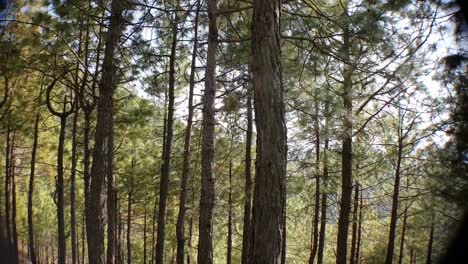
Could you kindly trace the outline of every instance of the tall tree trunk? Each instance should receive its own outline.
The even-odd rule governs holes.
[[[59,118],[60,122],[60,127],[57,151],[57,165],[56,188],[54,195],[54,201],[57,207],[58,239],[58,264],[66,264],[66,252],[65,219],[65,214],[64,210],[65,206],[64,187],[64,167],[63,160],[67,119],[69,115],[73,112],[74,108],[73,104],[69,102],[67,100],[67,96],[65,96],[61,112],[56,111],[52,105],[50,96],[52,90],[59,79],[63,77],[67,73],[62,73],[61,75],[55,78],[47,88],[46,93],[46,102],[48,110],[55,116]],[[67,104],[71,104],[71,108],[67,111]]]
[[[162,160],[159,194],[159,200],[158,219],[157,230],[156,253],[156,264],[163,264],[164,260],[165,227],[166,223],[166,216],[167,200],[169,185],[169,177],[171,170],[172,141],[173,135],[174,112],[175,88],[175,76],[176,72],[175,65],[177,46],[178,20],[177,11],[175,14],[172,31],[172,40],[169,67],[169,79],[168,102],[168,110],[166,126],[165,141],[163,145],[164,149],[163,162]]]
[[[10,159],[11,139],[11,135],[12,131],[11,130],[10,117],[8,114],[7,119],[7,129],[6,140],[5,163],[5,189],[4,187],[5,195],[5,220],[6,232],[7,246],[11,252],[12,240],[12,236],[10,216],[10,175],[11,169],[10,171],[11,166]]]
[[[11,212],[12,216],[12,228],[13,248],[14,258],[17,262],[19,257],[18,252],[18,243],[17,222],[16,218],[17,218],[16,186],[15,171],[16,163],[16,159],[14,154],[15,148],[15,136],[13,133],[12,143],[11,141],[10,164],[10,174],[11,180],[12,204],[12,208]]]
[[[66,247],[65,224],[65,218],[64,209],[65,205],[64,196],[64,177],[63,158],[65,139],[66,125],[66,121],[67,117],[60,117],[60,126],[59,141],[57,153],[57,180],[56,184],[57,204],[58,233],[58,264],[66,264]]]
[[[357,181],[355,184],[355,192],[353,204],[353,214],[352,235],[350,264],[356,264],[356,257],[357,243],[358,221],[358,217],[359,211],[358,213],[359,207],[359,184]]]
[[[254,0],[252,43],[252,55],[253,83],[255,94],[255,105],[257,137],[256,177],[253,204],[253,216],[252,225],[253,239],[250,263],[263,263],[278,264],[282,262],[283,241],[285,237],[285,232],[286,170],[287,144],[286,140],[285,109],[283,98],[283,92],[280,41],[280,24],[281,1],[261,0]]]
[[[314,211],[312,241],[312,246],[310,255],[309,260],[309,264],[315,263],[315,258],[317,254],[318,247],[319,233],[320,209],[320,193],[321,195],[320,188],[320,137],[319,114],[318,89],[316,89],[315,96],[315,120],[314,124],[315,130],[315,152],[316,158],[315,163],[315,204]]]
[[[390,223],[388,240],[386,257],[385,264],[392,264],[393,262],[394,249],[394,245],[396,237],[396,227],[398,216],[398,206],[400,186],[400,182],[401,176],[400,174],[402,157],[403,153],[403,135],[402,131],[403,121],[399,116],[398,134],[397,153],[397,159],[395,171],[394,187],[392,199],[392,206]]]
[[[209,24],[207,57],[205,79],[205,88],[203,98],[202,142],[202,151],[201,155],[202,165],[201,193],[200,200],[199,234],[198,253],[198,263],[213,264],[213,247],[212,243],[213,215],[215,195],[215,180],[213,171],[214,161],[214,141],[215,113],[214,108],[216,85],[216,67],[217,61],[218,33],[216,13],[217,13],[217,0],[208,0],[208,16]]]
[[[251,233],[251,216],[252,194],[252,185],[251,166],[252,160],[251,155],[251,151],[253,128],[252,103],[252,93],[251,89],[248,89],[247,94],[247,126],[245,148],[245,184],[244,193],[245,193],[244,204],[243,234],[242,253],[242,264],[247,264],[249,255],[249,249]]]
[[[143,264],[146,264],[147,262],[147,203],[147,195],[145,191],[144,206],[144,217],[143,236]]]
[[[352,145],[353,113],[352,98],[353,100],[352,89],[352,66],[348,63],[350,58],[350,35],[349,28],[345,27],[343,35],[343,51],[345,54],[345,61],[343,77],[343,91],[342,98],[345,112],[345,116],[343,121],[342,150],[341,188],[342,193],[341,195],[339,217],[338,224],[337,245],[336,264],[346,264],[347,260],[347,246],[348,240],[349,218],[351,210],[351,201],[353,188],[352,183]]]
[[[76,217],[76,208],[75,185],[76,177],[77,157],[77,141],[76,136],[77,130],[77,126],[79,111],[77,102],[75,105],[75,109],[73,117],[72,134],[71,166],[70,183],[70,220],[71,228],[70,226],[71,237],[72,259],[72,264],[76,264],[77,262],[78,247],[77,240],[77,233],[76,228],[77,224]]]
[[[323,163],[323,175],[324,185],[327,189],[328,175],[329,174],[328,167],[328,161],[329,139],[329,131],[328,127],[329,125],[329,107],[330,103],[329,90],[326,90],[325,105],[324,110],[325,122],[323,134],[324,140]],[[317,263],[321,264],[323,263],[325,247],[326,228],[327,214],[327,199],[328,197],[326,191],[322,191],[321,204],[321,213],[320,228],[319,239],[318,252]]]
[[[81,246],[82,250],[81,259],[81,264],[85,264],[85,260],[87,255],[86,252],[85,244],[86,238],[86,234],[85,230],[86,224],[85,226],[86,220],[86,216],[87,215],[83,214],[82,219],[82,230],[81,237],[82,235]]]
[[[415,248],[411,247],[410,252],[410,262],[408,263],[412,264],[416,262],[415,259],[416,259],[414,255],[414,249]]]
[[[228,203],[228,226],[227,247],[227,264],[231,264],[232,262],[232,217],[233,212],[232,203],[232,160],[230,160],[229,165],[229,182]]]
[[[406,205],[404,211],[403,216],[402,231],[401,236],[399,253],[398,264],[402,264],[403,263],[404,253],[405,235],[406,235],[407,220],[408,214],[407,216],[408,208]]]
[[[33,198],[34,188],[35,168],[37,148],[38,144],[39,130],[39,125],[40,115],[37,111],[34,126],[34,133],[32,151],[31,155],[30,170],[29,186],[28,197],[28,224],[29,246],[29,254],[32,264],[37,264],[37,259],[35,247],[34,242],[35,242],[34,238],[33,217]]]
[[[118,217],[117,200],[118,202],[117,192],[113,178],[114,177],[110,177],[107,182],[107,213],[108,217],[107,238],[107,263],[112,264],[116,263],[117,259],[118,233],[117,235],[118,229]]]
[[[361,257],[362,231],[362,227],[363,215],[362,217],[363,209],[363,201],[362,188],[362,184],[361,186],[360,195],[359,212],[358,229],[357,244],[356,255],[356,259],[355,263],[358,264],[361,262]]]
[[[152,228],[151,247],[151,258],[150,263],[153,264],[154,264],[155,256],[155,252],[156,236],[155,238],[156,228],[157,210],[157,203],[155,199],[153,206],[152,224]]]
[[[131,227],[132,207],[132,189],[130,189],[128,193],[128,199],[127,218],[127,232],[126,236],[127,242],[127,264],[131,264],[132,260],[131,247]]]
[[[187,193],[187,183],[190,176],[190,169],[192,129],[194,111],[193,102],[193,98],[195,83],[196,65],[196,61],[198,45],[198,35],[199,13],[201,2],[202,1],[198,0],[195,13],[194,30],[194,36],[192,52],[192,56],[190,74],[189,88],[188,109],[187,124],[185,132],[184,145],[183,163],[181,181],[181,188],[179,200],[179,209],[176,226],[177,250],[176,255],[177,264],[184,264],[185,246],[185,221]]]
[[[105,206],[105,201],[103,193],[104,185],[107,178],[108,186],[113,184],[112,168],[113,160],[113,98],[116,82],[116,73],[117,69],[115,59],[115,51],[121,35],[121,30],[123,23],[122,15],[123,9],[123,0],[112,0],[111,7],[111,13],[108,31],[106,37],[106,44],[102,70],[102,76],[100,81],[96,129],[95,132],[95,146],[93,150],[93,158],[91,170],[90,195],[90,220],[87,224],[89,228],[88,237],[88,248],[89,262],[93,264],[102,264],[105,262],[104,244],[104,222],[103,209]],[[108,245],[112,250],[114,239],[111,238]],[[109,219],[109,229],[113,228],[113,219]],[[108,234],[112,234],[113,230],[109,230]],[[111,193],[115,190],[111,189]],[[113,215],[113,212],[108,213]]]
[[[435,217],[434,212],[432,212],[432,216],[430,229],[429,240],[427,250],[426,260],[426,264],[430,264],[432,263],[432,259],[433,241],[434,235]]]

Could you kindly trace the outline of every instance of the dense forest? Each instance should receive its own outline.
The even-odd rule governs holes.
[[[0,263],[66,264],[199,263],[283,264],[287,263],[388,264],[439,263],[462,220],[468,201],[468,83],[467,24],[455,1],[404,0],[1,0],[0,23],[0,230],[12,260],[0,259]]]

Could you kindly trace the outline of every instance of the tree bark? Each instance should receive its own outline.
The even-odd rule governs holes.
[[[28,224],[29,246],[29,254],[32,264],[37,264],[37,260],[35,247],[34,242],[35,242],[34,238],[33,209],[33,198],[34,188],[35,168],[37,148],[38,144],[39,130],[39,123],[40,115],[37,111],[34,126],[34,134],[30,166],[29,190],[28,193]]]
[[[174,112],[175,88],[175,73],[176,75],[175,65],[177,46],[178,20],[177,11],[175,14],[172,31],[172,40],[169,67],[169,79],[168,102],[168,107],[166,127],[165,141],[163,145],[164,149],[163,159],[161,169],[161,175],[159,193],[159,200],[158,219],[157,230],[156,253],[156,264],[163,264],[164,260],[165,229],[166,221],[166,216],[167,200],[169,185],[169,177],[171,170],[172,141],[173,135]]]
[[[78,104],[76,103],[73,117],[72,134],[71,166],[70,183],[70,220],[71,228],[70,226],[71,237],[72,259],[72,264],[76,264],[77,262],[78,247],[77,240],[77,233],[76,228],[77,224],[76,217],[76,208],[75,185],[76,177],[77,157],[77,141],[76,136],[77,130],[77,126],[79,111]]]
[[[353,109],[352,101],[353,97],[352,92],[352,66],[347,63],[350,58],[350,34],[349,29],[347,26],[344,30],[343,39],[343,51],[345,54],[345,61],[343,77],[343,91],[342,98],[345,112],[345,116],[343,121],[342,158],[341,181],[341,189],[342,193],[340,203],[340,208],[338,224],[337,245],[336,264],[346,264],[347,260],[347,246],[348,240],[349,218],[351,210],[352,184],[352,140],[353,118]]]
[[[6,232],[7,246],[9,251],[11,251],[12,241],[12,236],[10,216],[10,175],[11,169],[10,171],[11,166],[10,161],[11,137],[11,129],[10,118],[8,115],[7,126],[6,142],[5,163],[5,189],[4,187],[5,195],[5,220]]]
[[[393,262],[394,249],[394,245],[396,237],[396,227],[398,215],[398,206],[400,186],[400,182],[401,176],[400,174],[402,157],[403,153],[403,120],[399,117],[398,133],[397,154],[397,161],[395,171],[394,187],[392,199],[392,206],[390,223],[388,240],[386,257],[385,264],[392,264]]]
[[[247,126],[245,148],[245,184],[244,193],[245,193],[244,204],[243,234],[242,253],[242,264],[246,264],[248,263],[250,239],[251,235],[251,218],[252,196],[252,185],[251,166],[252,160],[251,155],[251,151],[253,128],[252,105],[252,92],[248,88],[247,95]]]
[[[194,30],[194,36],[192,52],[189,87],[188,109],[187,124],[185,132],[184,145],[183,163],[181,181],[181,190],[179,200],[179,209],[176,226],[177,247],[176,258],[177,264],[183,264],[185,256],[185,221],[187,193],[187,183],[190,176],[190,162],[191,154],[192,128],[194,111],[193,102],[193,98],[195,83],[196,65],[196,61],[198,45],[198,36],[199,14],[201,1],[198,0],[195,13]]]
[[[324,110],[325,122],[323,135],[324,139],[323,164],[323,175],[324,185],[327,189],[328,175],[329,174],[328,167],[328,161],[329,139],[329,128],[328,130],[329,122],[329,99],[330,101],[329,95],[329,91],[327,88],[326,92],[325,105]],[[317,263],[321,264],[323,263],[325,247],[326,228],[327,214],[327,199],[328,197],[326,191],[322,191],[321,204],[321,215],[320,228],[319,239],[318,252]]]
[[[320,193],[321,195],[320,186],[320,138],[319,115],[319,105],[317,95],[317,90],[316,88],[315,97],[315,115],[316,115],[314,124],[315,130],[315,136],[316,140],[315,145],[315,152],[316,158],[315,163],[315,204],[314,211],[312,241],[312,246],[310,255],[309,260],[309,264],[315,263],[315,258],[317,254],[318,247],[319,233],[320,209]]]
[[[233,215],[232,217],[233,212],[232,203],[232,160],[230,160],[229,165],[229,182],[228,203],[228,226],[227,247],[227,264],[231,264],[232,262],[232,221]]]
[[[361,262],[361,247],[362,241],[361,243],[362,237],[362,227],[363,215],[362,217],[363,209],[363,199],[362,190],[362,186],[361,184],[360,197],[359,212],[358,229],[357,244],[356,255],[356,259],[355,263],[358,264]]]
[[[111,4],[111,13],[108,31],[106,37],[106,44],[103,64],[102,69],[102,76],[100,81],[96,128],[95,135],[95,146],[93,150],[93,159],[91,169],[90,196],[90,220],[87,224],[89,228],[88,237],[88,248],[89,262],[92,264],[102,264],[105,262],[104,244],[104,222],[103,209],[105,206],[105,201],[103,193],[104,185],[107,178],[108,186],[113,184],[112,168],[113,160],[113,98],[116,82],[116,73],[117,69],[115,59],[115,51],[121,35],[121,28],[123,24],[122,12],[123,12],[123,0],[113,0]],[[113,235],[113,219],[109,219],[110,224],[108,234]],[[114,238],[111,238],[108,246],[113,249]],[[109,214],[114,214],[114,212],[109,212]],[[115,190],[111,189],[111,193]]]
[[[256,178],[253,205],[253,216],[252,225],[253,239],[250,263],[259,263],[278,264],[282,262],[283,256],[283,242],[285,234],[286,168],[287,146],[286,141],[285,108],[283,98],[283,91],[280,40],[280,23],[281,1],[261,0],[254,0],[254,6],[252,40],[252,57],[253,83],[255,94],[255,107],[257,134]]]
[[[144,208],[144,217],[143,236],[143,264],[146,264],[147,262],[147,203],[147,195],[145,191]]]
[[[404,248],[407,223],[407,219],[408,215],[407,216],[408,208],[409,207],[405,206],[403,217],[402,229],[400,245],[399,253],[398,264],[402,264],[403,263],[404,253]]]
[[[131,245],[131,227],[132,207],[132,190],[129,190],[128,195],[128,199],[127,218],[127,232],[126,236],[127,242],[127,264],[131,264],[132,260]]]
[[[16,159],[14,154],[15,146],[15,134],[13,134],[12,143],[11,141],[10,163],[10,175],[11,179],[12,205],[12,212],[11,210],[12,218],[12,228],[13,248],[14,258],[17,262],[19,257],[18,252],[18,238],[16,218],[17,218],[16,186],[15,170],[16,164]]]
[[[67,101],[67,96],[64,97],[62,111],[60,112],[54,109],[50,98],[52,90],[59,79],[65,76],[66,72],[64,72],[50,83],[46,91],[46,104],[49,111],[53,115],[59,118],[60,122],[60,126],[57,151],[57,175],[55,180],[56,182],[56,189],[54,193],[54,199],[57,209],[58,247],[58,264],[66,264],[66,251],[65,218],[64,174],[64,163],[63,159],[64,151],[67,120],[68,116],[74,111],[74,104]],[[69,110],[67,110],[67,105],[69,102],[71,106]]]
[[[213,247],[212,243],[213,217],[215,194],[215,179],[213,170],[214,164],[214,139],[215,117],[214,107],[216,87],[216,70],[218,42],[218,33],[216,13],[218,0],[208,0],[208,43],[207,57],[205,79],[205,88],[203,98],[202,142],[202,149],[201,153],[202,167],[199,225],[198,263],[213,264]]]
[[[350,264],[356,264],[356,260],[357,240],[358,225],[359,195],[359,184],[357,181],[355,184],[355,192],[353,204],[353,214],[352,235]]]
[[[434,236],[435,216],[433,211],[432,213],[432,217],[430,229],[429,240],[427,250],[426,260],[426,264],[430,264],[432,263],[432,259],[433,241]]]

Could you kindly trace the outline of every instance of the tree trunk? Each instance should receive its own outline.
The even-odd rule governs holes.
[[[144,217],[143,236],[143,264],[146,264],[147,262],[147,203],[147,195],[145,191],[144,208]]]
[[[16,186],[15,172],[16,160],[14,155],[15,145],[15,137],[13,133],[12,143],[11,141],[10,163],[10,174],[11,180],[12,204],[12,208],[11,212],[12,216],[12,228],[13,248],[14,258],[17,262],[19,257],[18,252],[18,242],[17,223],[16,216],[17,218]]]
[[[318,246],[319,232],[320,210],[320,149],[320,138],[319,115],[319,104],[317,96],[317,90],[316,88],[315,97],[315,115],[316,115],[314,124],[315,130],[315,139],[316,137],[315,148],[316,161],[315,168],[315,202],[313,224],[312,242],[312,246],[310,255],[309,260],[309,264],[313,264],[315,262],[315,258],[317,254]]]
[[[342,193],[340,203],[340,208],[338,224],[337,245],[336,264],[346,264],[347,260],[347,247],[348,239],[349,219],[351,208],[351,201],[353,188],[352,183],[352,139],[353,117],[352,101],[353,97],[352,92],[352,66],[346,63],[344,66],[343,81],[343,91],[342,98],[345,111],[345,116],[343,121],[342,158],[341,185]],[[350,47],[350,33],[348,28],[345,27],[343,37],[343,50],[345,54],[345,62],[348,62],[350,57],[349,51]]]
[[[76,204],[75,191],[75,187],[77,160],[77,141],[76,137],[77,129],[78,116],[79,112],[78,104],[75,104],[75,111],[73,116],[72,135],[71,165],[70,184],[70,220],[71,228],[70,226],[71,237],[72,259],[72,264],[76,264],[77,262],[78,247],[77,240],[77,233],[76,228],[77,224],[76,217]]]
[[[408,214],[407,216],[408,208],[409,207],[405,206],[403,217],[402,229],[400,245],[399,253],[398,264],[402,264],[403,263],[404,253],[404,249],[406,230],[407,220]]]
[[[251,154],[252,136],[253,132],[252,101],[252,94],[251,89],[248,89],[247,94],[247,126],[245,148],[245,184],[244,193],[245,193],[244,204],[243,234],[242,253],[242,264],[247,264],[249,255],[249,249],[251,233],[251,215],[252,193],[252,188],[251,165],[252,161]]]
[[[355,263],[358,264],[361,262],[361,249],[362,231],[362,224],[363,218],[362,214],[363,210],[363,205],[362,190],[362,186],[361,184],[360,199],[359,211],[358,230],[357,244],[356,255],[356,259]]]
[[[415,263],[414,249],[415,248],[411,247],[410,252],[410,262],[408,263],[412,264]]]
[[[393,262],[394,249],[394,245],[396,237],[396,227],[398,215],[398,205],[399,197],[400,181],[401,175],[400,175],[403,146],[403,137],[402,128],[403,122],[400,118],[398,128],[398,133],[397,160],[395,172],[394,187],[392,199],[392,206],[390,223],[388,240],[386,257],[385,264],[392,264]]]
[[[196,61],[198,45],[198,35],[199,13],[201,1],[198,0],[195,13],[194,30],[194,39],[193,44],[191,65],[190,74],[189,88],[188,109],[187,124],[185,132],[184,145],[183,163],[181,181],[181,190],[179,200],[179,209],[176,226],[177,248],[176,256],[177,264],[184,264],[185,246],[185,221],[187,193],[187,183],[190,176],[191,141],[194,110],[193,103],[193,96],[195,84],[196,65]]]
[[[38,144],[39,128],[39,123],[40,115],[37,111],[34,126],[34,134],[30,166],[29,190],[28,193],[28,220],[29,250],[29,254],[32,264],[37,264],[37,260],[34,242],[35,242],[34,238],[33,217],[33,200],[34,186],[35,168],[37,148]]]
[[[11,169],[10,171],[11,165],[10,160],[11,138],[11,133],[10,118],[8,115],[7,120],[7,129],[6,140],[5,163],[5,215],[6,237],[8,250],[11,251],[12,241],[12,236],[10,216],[10,175]]]
[[[132,260],[131,247],[131,229],[132,201],[132,190],[129,190],[128,195],[128,199],[127,218],[127,232],[126,236],[127,242],[127,264],[131,264]]]
[[[117,69],[115,59],[115,52],[121,33],[121,28],[123,24],[122,14],[123,10],[123,0],[113,0],[111,4],[111,13],[108,31],[106,37],[106,44],[102,70],[102,76],[100,81],[96,129],[95,132],[95,146],[93,150],[93,158],[91,170],[90,195],[90,220],[87,224],[88,228],[88,248],[89,262],[93,264],[102,264],[105,262],[104,243],[104,222],[103,209],[105,206],[105,201],[103,193],[104,185],[107,178],[108,186],[113,184],[112,168],[113,160],[113,98],[116,82],[116,73]],[[113,235],[113,219],[109,219],[110,226],[108,234]],[[114,239],[111,238],[108,245],[112,250]],[[109,211],[109,215],[115,213]],[[111,189],[110,194],[115,190]]]
[[[229,165],[229,182],[228,203],[228,226],[227,247],[227,264],[231,264],[232,262],[232,221],[233,215],[232,217],[233,212],[232,203],[232,160],[230,160]]]
[[[328,161],[329,139],[329,128],[328,130],[329,122],[329,99],[330,101],[329,95],[329,91],[327,88],[326,93],[324,114],[325,118],[324,132],[323,134],[324,140],[323,163],[323,175],[324,185],[327,189],[328,175]],[[326,228],[327,214],[327,195],[326,191],[322,191],[321,206],[321,213],[320,230],[319,237],[318,254],[317,263],[322,264],[323,262],[325,247]]]
[[[161,169],[161,173],[159,193],[159,199],[158,220],[157,231],[156,254],[156,264],[163,264],[164,260],[165,227],[166,223],[166,216],[167,200],[169,184],[169,177],[171,170],[172,141],[173,135],[174,112],[175,88],[175,76],[176,72],[175,65],[177,46],[178,20],[177,11],[175,14],[172,31],[172,41],[169,66],[169,76],[168,107],[165,140],[163,147],[165,148],[163,158]]]
[[[432,212],[432,217],[430,229],[429,240],[427,249],[426,264],[431,264],[432,262],[432,253],[433,247],[434,229],[434,225],[435,225],[434,221],[435,221],[434,217],[434,212]]]
[[[66,246],[65,223],[65,214],[64,209],[65,205],[64,192],[64,175],[63,160],[66,128],[66,125],[68,114],[65,113],[66,101],[63,107],[64,111],[62,115],[60,115],[60,127],[58,147],[57,154],[57,171],[56,186],[56,190],[57,204],[56,202],[57,209],[58,231],[58,264],[66,264]]]
[[[252,225],[253,239],[250,263],[261,263],[278,264],[282,262],[283,241],[285,237],[286,168],[287,146],[286,141],[285,108],[283,98],[283,91],[280,40],[280,24],[281,1],[261,0],[254,0],[254,7],[252,41],[252,55],[253,83],[255,94],[255,105],[257,137],[256,177],[253,204],[253,214]]]
[[[358,223],[359,195],[359,184],[357,181],[355,184],[355,194],[353,204],[353,214],[352,235],[350,264],[356,264],[356,259],[357,241]]]
[[[216,67],[217,61],[218,33],[216,13],[217,13],[217,0],[208,0],[208,16],[209,24],[207,57],[205,79],[205,88],[203,98],[202,142],[202,150],[201,154],[202,166],[201,192],[200,199],[199,235],[198,252],[198,263],[213,264],[213,247],[212,242],[213,220],[213,215],[215,195],[215,179],[213,171],[214,161],[214,141],[215,113],[214,109],[216,86]]]
[[[155,247],[156,239],[155,235],[156,229],[157,209],[157,203],[155,200],[153,206],[152,224],[152,228],[151,247],[151,258],[150,263],[153,264],[155,259]]]

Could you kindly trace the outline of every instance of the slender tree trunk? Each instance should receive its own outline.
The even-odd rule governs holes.
[[[213,171],[214,161],[214,141],[215,113],[214,108],[216,85],[216,70],[217,58],[218,36],[217,19],[216,17],[218,0],[208,0],[208,16],[209,24],[207,57],[205,79],[205,87],[203,99],[202,141],[202,151],[201,155],[202,165],[201,193],[200,200],[199,234],[198,253],[198,263],[213,264],[213,247],[212,243],[213,215],[215,195],[215,179]]]
[[[415,248],[411,247],[410,252],[410,262],[408,263],[412,264],[415,263],[414,249]]]
[[[194,37],[193,44],[191,65],[189,87],[188,111],[187,124],[185,132],[184,145],[183,163],[181,181],[181,190],[179,200],[179,209],[176,226],[177,248],[177,264],[184,264],[185,245],[185,221],[187,193],[187,183],[190,176],[191,140],[194,109],[193,104],[193,96],[195,84],[196,65],[196,61],[198,45],[198,35],[199,13],[201,1],[198,0],[195,13],[194,30]]]
[[[228,225],[227,246],[227,264],[231,264],[232,262],[232,216],[233,212],[232,205],[232,160],[230,160],[229,163],[229,182],[228,203]]]
[[[145,196],[144,203],[145,201],[144,208],[144,218],[143,235],[143,264],[146,264],[147,262],[147,203],[147,195],[145,191]]]
[[[132,263],[131,244],[131,227],[132,207],[132,190],[129,190],[128,195],[128,199],[127,218],[127,232],[126,236],[127,242],[127,264],[131,264]]]
[[[30,172],[29,184],[28,199],[28,214],[29,248],[29,254],[32,264],[37,264],[37,259],[35,247],[34,242],[35,242],[34,238],[33,217],[33,202],[34,184],[35,170],[36,156],[38,144],[39,130],[39,123],[40,115],[37,111],[34,126],[34,133],[32,151],[31,155]]]
[[[251,215],[252,193],[252,185],[251,166],[252,160],[251,155],[251,151],[253,128],[252,103],[252,93],[251,89],[248,89],[247,94],[247,126],[245,148],[245,181],[244,196],[245,194],[244,203],[243,235],[242,252],[242,264],[247,264],[249,255],[249,249],[251,233]]]
[[[353,97],[352,92],[352,65],[345,63],[343,77],[343,93],[342,98],[345,111],[345,116],[343,122],[342,160],[341,181],[341,187],[342,191],[340,203],[340,208],[338,224],[337,245],[336,264],[346,264],[347,260],[347,246],[348,240],[349,218],[351,210],[351,201],[353,188],[352,183],[352,139],[353,117],[352,101]],[[350,57],[349,51],[350,47],[350,33],[348,28],[345,27],[343,37],[343,50],[345,54],[345,62],[349,61]]]
[[[434,229],[435,224],[434,221],[435,221],[434,216],[434,211],[432,214],[432,217],[430,229],[429,240],[427,250],[426,260],[426,264],[431,264],[432,262],[432,253],[433,247]]]
[[[320,188],[320,138],[319,115],[319,105],[317,95],[317,90],[316,88],[315,97],[315,115],[316,115],[314,124],[315,128],[315,139],[316,137],[315,148],[316,161],[315,168],[315,202],[313,224],[312,242],[312,246],[310,255],[309,260],[309,264],[315,263],[315,258],[317,254],[318,247],[319,233],[320,211],[320,193],[321,195]]]
[[[11,181],[12,203],[12,230],[13,246],[14,258],[17,262],[19,257],[18,252],[18,243],[17,222],[16,218],[17,218],[16,186],[15,170],[16,164],[16,159],[14,154],[15,146],[15,137],[13,133],[12,143],[11,141],[10,164],[10,173]]]
[[[324,255],[325,247],[326,227],[327,215],[327,195],[326,191],[322,191],[321,204],[321,216],[320,227],[319,240],[318,251],[317,264],[323,264]],[[323,134],[324,140],[323,163],[323,175],[324,185],[327,189],[328,173],[328,161],[329,139],[328,127],[329,125],[329,99],[330,101],[329,94],[329,89],[326,90],[325,105],[324,114],[325,118],[324,135]]]
[[[57,176],[56,181],[57,209],[58,231],[58,264],[66,264],[66,246],[65,223],[65,214],[64,210],[65,206],[64,187],[64,173],[63,160],[65,139],[67,116],[67,114],[63,114],[60,118],[60,127],[58,147],[57,154]],[[64,113],[65,109],[66,103],[64,103]]]
[[[362,215],[363,209],[362,186],[361,184],[360,197],[359,211],[358,230],[357,244],[356,255],[356,259],[355,263],[358,264],[361,262],[361,253],[362,227],[363,216]]]
[[[403,217],[402,229],[400,245],[399,253],[398,264],[402,264],[403,263],[404,255],[404,248],[406,231],[407,219],[408,215],[407,214],[408,208],[409,207],[405,206]]]
[[[159,193],[159,201],[157,233],[156,250],[156,264],[163,264],[164,260],[165,227],[166,223],[166,216],[167,200],[169,185],[169,177],[171,170],[172,141],[173,135],[174,112],[175,88],[175,73],[176,75],[175,65],[177,46],[178,20],[177,12],[175,12],[174,22],[172,30],[172,41],[169,68],[169,76],[168,107],[165,139],[165,143],[163,145],[165,149],[161,169],[161,175]]]
[[[359,207],[359,184],[357,181],[355,184],[355,192],[353,204],[353,217],[352,232],[351,253],[350,264],[356,264],[356,257],[357,243],[358,221],[358,217],[359,211],[358,213]]]
[[[152,225],[152,229],[151,248],[151,259],[150,263],[153,264],[154,264],[155,256],[155,252],[156,236],[155,238],[156,228],[157,210],[157,204],[156,199],[153,205]]]
[[[85,259],[87,255],[86,252],[85,243],[86,237],[85,226],[86,228],[85,222],[86,224],[86,216],[87,215],[83,214],[82,219],[82,235],[81,233],[82,238],[81,243],[82,252],[81,257],[81,264],[85,264]]]
[[[117,259],[117,255],[118,249],[117,250],[118,242],[118,218],[117,201],[118,199],[114,181],[109,178],[107,183],[107,212],[108,216],[107,239],[107,263],[112,264],[116,263]],[[109,159],[113,159],[110,156]]]
[[[89,228],[88,231],[88,248],[89,262],[92,264],[103,264],[105,261],[104,244],[104,222],[103,209],[105,206],[105,201],[103,193],[104,184],[107,178],[108,186],[113,187],[113,175],[112,177],[113,167],[113,98],[116,82],[116,73],[117,69],[115,59],[115,51],[121,35],[123,4],[123,0],[113,0],[111,4],[111,13],[108,31],[106,37],[106,45],[102,70],[102,76],[100,81],[96,129],[95,134],[95,146],[93,150],[93,158],[91,170],[90,195],[90,220],[87,224]],[[108,234],[114,236],[114,219],[109,219],[110,224]],[[111,237],[107,248],[113,249],[114,238]],[[116,212],[109,212],[108,215],[112,215]],[[112,187],[110,193],[115,192]],[[113,253],[108,251],[108,256]],[[112,199],[108,202],[112,203]]]
[[[12,236],[10,216],[10,171],[11,165],[10,160],[11,138],[11,133],[10,118],[8,115],[7,120],[7,128],[6,141],[5,164],[5,219],[6,232],[7,246],[11,252],[12,240]]]
[[[402,156],[403,146],[402,123],[402,119],[399,120],[398,133],[397,160],[395,172],[394,187],[392,199],[392,206],[390,223],[388,240],[386,257],[385,264],[392,264],[393,262],[394,249],[394,245],[396,237],[396,227],[398,215],[398,206],[400,186],[400,181],[401,175],[400,175]]]
[[[261,0],[254,0],[254,6],[252,39],[252,55],[253,83],[255,94],[255,104],[257,139],[256,177],[253,204],[253,216],[252,225],[253,239],[250,263],[261,263],[278,264],[283,261],[283,242],[285,234],[286,168],[287,146],[286,141],[285,108],[283,98],[283,91],[280,40],[280,24],[281,1]]]
[[[76,264],[77,262],[78,247],[77,240],[77,233],[76,228],[77,224],[76,217],[76,209],[75,186],[76,177],[77,157],[77,141],[76,136],[77,130],[77,126],[79,111],[78,105],[76,102],[75,107],[75,111],[73,116],[72,135],[72,148],[71,155],[72,155],[71,159],[72,165],[71,163],[70,186],[70,211],[71,237],[72,259],[72,264]]]

